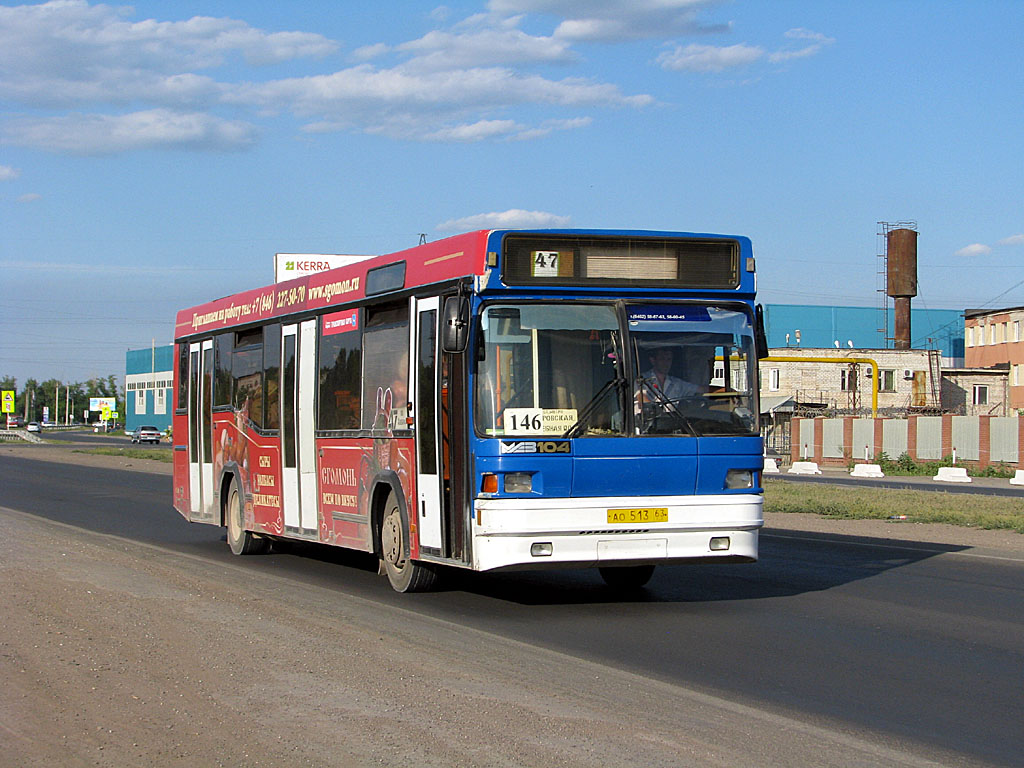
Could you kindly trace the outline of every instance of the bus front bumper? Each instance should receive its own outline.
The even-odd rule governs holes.
[[[616,497],[545,499],[515,498],[477,498],[474,505],[473,538],[473,568],[481,571],[677,563],[694,562],[752,562],[758,557],[758,531],[763,525],[763,497],[758,494],[735,494],[726,496]],[[664,522],[609,522],[624,517],[635,517],[633,510],[646,510],[645,517],[668,516]]]

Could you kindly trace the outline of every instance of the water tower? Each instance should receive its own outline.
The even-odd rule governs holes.
[[[886,294],[894,300],[894,329],[893,340],[895,349],[911,349],[911,299],[917,295],[917,245],[918,231],[907,227],[897,227],[886,231]]]

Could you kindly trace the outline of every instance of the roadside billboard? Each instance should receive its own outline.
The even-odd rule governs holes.
[[[116,409],[116,397],[92,397],[90,400],[89,411],[101,411],[105,409],[114,410]]]
[[[373,257],[369,255],[315,254],[304,254],[276,253],[275,258],[275,283],[278,283],[358,262]]]

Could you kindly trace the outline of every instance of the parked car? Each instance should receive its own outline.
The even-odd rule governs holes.
[[[161,438],[161,433],[155,426],[140,426],[133,431],[131,437],[132,443],[138,443],[151,442],[159,445]]]
[[[7,429],[19,428],[25,426],[25,422],[23,417],[9,414],[7,417]]]
[[[27,432],[41,432],[40,424],[37,422],[29,422],[26,427]]]

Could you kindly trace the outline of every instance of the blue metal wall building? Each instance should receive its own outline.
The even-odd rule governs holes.
[[[171,425],[174,405],[172,399],[173,373],[173,344],[128,351],[126,355],[125,404],[125,427],[128,432],[141,425],[151,425],[163,431]]]
[[[866,307],[766,304],[764,308],[765,326],[770,348],[799,347],[819,348],[834,347],[837,340],[841,348],[852,347],[862,349],[880,349],[891,348],[891,342],[886,342],[881,312],[878,308]],[[946,366],[962,366],[964,355],[964,327],[963,312],[959,310],[911,308],[911,346],[915,349],[940,349]],[[896,324],[890,307],[888,325],[890,337]],[[797,330],[801,338],[797,342]]]

